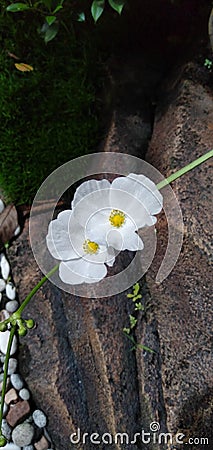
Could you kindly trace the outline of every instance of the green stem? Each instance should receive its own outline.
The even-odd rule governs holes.
[[[22,303],[20,307],[18,309],[14,314],[13,317],[18,316],[20,316],[23,311],[28,304],[31,299],[44,283],[56,272],[59,266],[59,264],[58,264],[52,268],[47,274],[47,275],[42,278],[39,282],[31,291]]]
[[[0,417],[0,430],[1,430],[3,415],[4,402],[6,391],[7,375],[8,371],[8,367],[10,355],[12,344],[16,329],[16,326],[12,326],[10,330],[10,333],[8,342],[6,355],[4,363],[4,373],[2,389],[1,398]]]
[[[157,186],[159,190],[179,178],[186,173],[190,171],[194,168],[199,165],[213,156],[213,148],[212,150],[198,158],[194,161],[189,164],[183,168],[174,173],[164,180],[157,184]]]

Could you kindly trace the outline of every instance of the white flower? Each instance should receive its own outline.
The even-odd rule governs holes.
[[[139,250],[143,249],[143,242],[136,232],[139,228],[155,225],[157,218],[153,215],[160,212],[162,208],[163,199],[155,184],[148,178],[143,175],[130,174],[126,177],[117,177],[111,184],[106,180],[97,181],[95,180],[90,180],[82,184],[76,191],[72,204],[76,220],[80,222],[91,240],[95,239],[96,242],[101,245],[107,244],[118,250]]]
[[[63,282],[70,284],[95,283],[99,281],[105,277],[107,273],[107,269],[105,263],[109,266],[113,265],[115,259],[113,250],[90,240],[85,234],[85,230],[75,219],[72,210],[67,210],[60,213],[57,218],[49,224],[48,233],[46,240],[49,251],[53,257],[62,261],[59,267],[59,275]]]
[[[3,279],[6,280],[8,279],[10,271],[10,267],[8,262],[4,254],[2,253],[0,256],[0,266]]]

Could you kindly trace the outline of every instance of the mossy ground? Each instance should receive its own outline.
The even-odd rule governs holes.
[[[1,17],[2,25],[0,36],[1,51],[0,55],[0,187],[7,201],[12,201],[18,204],[31,202],[39,186],[52,171],[65,162],[94,150],[97,142],[98,130],[98,125],[95,90],[97,85],[97,66],[95,52],[91,51],[90,44],[85,39],[79,42],[73,32],[69,34],[62,30],[59,37],[46,45],[36,31],[29,33],[26,28],[27,24],[18,19],[18,24],[10,17]],[[15,62],[22,62],[32,65],[34,70],[30,72],[19,72],[15,67]],[[19,57],[19,61],[10,56],[11,52]]]

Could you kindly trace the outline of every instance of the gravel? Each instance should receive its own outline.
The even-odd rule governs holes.
[[[12,434],[12,439],[15,444],[21,447],[31,444],[34,434],[34,427],[28,423],[25,423],[25,422],[21,424],[16,426],[13,431]]]
[[[17,373],[13,373],[15,374],[11,374],[10,380],[12,385],[15,389],[19,391],[20,390],[22,389],[24,384],[22,379],[20,375]]]
[[[2,423],[2,433],[7,440],[10,440],[12,431],[11,427],[9,426],[5,418],[4,420],[3,418]]]
[[[23,388],[19,391],[19,395],[22,400],[29,400],[30,396],[30,393],[28,389],[24,388]]]
[[[47,420],[45,415],[42,411],[38,409],[33,412],[33,419],[35,424],[40,428],[42,428],[46,426]]]
[[[12,313],[16,311],[18,309],[19,305],[18,301],[14,300],[10,300],[12,301],[7,302],[6,306],[6,310],[10,313]]]
[[[11,375],[15,373],[17,368],[17,359],[13,358],[11,358],[9,359],[8,368],[8,375]],[[4,370],[4,367],[3,368]]]
[[[11,331],[7,330],[4,332],[0,332],[0,351],[5,355],[6,355],[8,342],[9,340],[10,332]],[[13,355],[17,350],[17,338],[18,337],[14,336],[12,345],[10,353],[10,355]]]
[[[6,285],[6,295],[8,299],[13,301],[15,299],[16,295],[16,289],[14,285],[10,282],[9,281]]]

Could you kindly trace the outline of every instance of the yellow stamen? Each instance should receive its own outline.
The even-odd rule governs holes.
[[[110,214],[109,219],[111,225],[117,228],[119,228],[124,224],[125,220],[125,215],[122,211],[113,209]]]
[[[90,239],[88,239],[84,241],[83,245],[83,249],[86,254],[96,254],[98,252],[99,246],[98,244],[94,242],[89,240]]]

